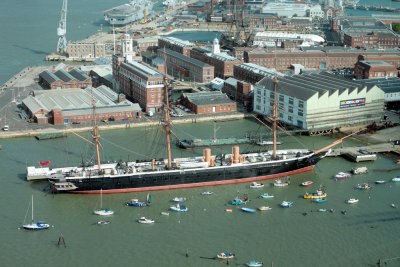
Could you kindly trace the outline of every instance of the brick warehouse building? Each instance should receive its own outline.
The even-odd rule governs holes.
[[[182,40],[174,37],[163,37],[158,39],[158,48],[161,49],[168,49],[184,55],[189,57],[190,55],[190,51],[194,46],[195,48],[195,44],[191,43],[192,42]]]
[[[227,97],[227,95],[217,91],[213,91],[209,92],[204,92],[183,94],[180,103],[192,111],[197,114],[210,114],[217,113],[232,112],[237,111],[237,103]]]
[[[74,68],[68,72],[66,70],[62,69],[52,72],[48,70],[45,70],[39,74],[39,84],[45,89],[55,89],[78,88],[86,88],[92,86],[92,79],[84,72],[76,68]]]
[[[93,120],[93,111],[92,100],[95,99],[96,113],[96,119],[99,120],[113,118],[117,120],[133,118],[141,116],[141,110],[138,104],[134,104],[126,100],[124,95],[115,93],[109,88],[105,86],[101,86],[97,88],[89,88],[83,89],[75,88],[67,90],[37,90],[34,95],[30,95],[22,101],[22,106],[32,119],[39,124],[44,124],[51,123],[57,125],[78,122],[85,122]]]
[[[213,45],[212,49],[200,48],[193,48],[190,53],[190,57],[198,60],[208,64],[215,67],[214,68],[215,77],[218,77],[222,79],[225,79],[233,76],[233,68],[235,65],[242,64],[243,61],[229,55],[225,52],[221,52],[220,49],[218,38],[214,38]]]
[[[274,68],[278,70],[288,70],[292,64],[300,64],[307,68],[322,69],[345,68],[353,68],[355,63],[357,63],[359,55],[400,55],[400,49],[372,50],[364,50],[345,48],[322,48],[320,49],[306,49],[299,51],[259,51],[261,50],[253,51],[244,51],[245,62],[252,63],[268,68]]]
[[[360,61],[356,63],[354,71],[355,71],[355,75],[356,79],[375,79],[389,77],[387,78],[397,77],[398,75],[398,71],[396,67],[384,61]]]
[[[143,110],[157,112],[162,108],[164,100],[164,74],[142,63],[134,62],[127,63],[123,62],[119,65],[118,79],[120,91],[135,102],[138,102]]]
[[[198,60],[191,58],[171,50],[167,49],[158,49],[158,57],[162,58],[166,57],[166,64],[168,73],[174,76],[179,78],[201,83],[209,83],[214,77],[214,67]]]

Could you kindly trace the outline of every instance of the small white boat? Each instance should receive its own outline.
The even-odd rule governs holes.
[[[308,186],[312,185],[314,183],[311,181],[306,181],[300,184],[305,187]]]
[[[396,208],[398,207],[393,203],[392,202],[391,207]]]
[[[253,267],[258,267],[263,266],[263,262],[261,262],[253,260],[254,261],[251,261],[247,263],[246,262],[246,266]]]
[[[187,207],[183,205],[177,204],[176,206],[172,206],[169,208],[173,211],[182,212],[187,212],[188,210],[188,208]]]
[[[146,224],[151,224],[155,222],[156,221],[152,219],[148,219],[144,217],[140,217],[138,220],[139,223]]]
[[[169,212],[161,212],[161,215],[168,216],[169,216]]]
[[[379,180],[375,181],[375,184],[384,184],[387,182],[384,180]]]
[[[267,206],[260,206],[258,209],[261,211],[267,211],[273,209],[271,207]]]
[[[186,198],[184,197],[176,197],[171,200],[174,202],[185,202],[186,200]]]
[[[328,210],[324,209],[320,208],[322,209],[318,209],[318,212],[326,212]]]
[[[250,188],[260,188],[264,187],[264,184],[255,182],[252,182],[250,186]]]
[[[351,177],[351,174],[349,173],[344,172],[341,172],[337,173],[334,177],[334,179],[342,179]]]
[[[220,259],[231,259],[235,257],[235,254],[231,253],[227,253],[223,252],[219,254],[217,254],[217,258]]]
[[[109,221],[99,221],[98,220],[97,225],[106,225],[112,223]]]
[[[368,171],[367,167],[360,167],[356,168],[353,168],[351,171],[352,173],[357,175],[358,174],[363,174],[368,173]]]
[[[206,191],[201,193],[203,195],[211,195],[214,193],[211,191]]]
[[[278,187],[282,187],[290,185],[289,184],[289,182],[284,182],[280,179],[276,179],[274,183],[274,186]]]
[[[266,198],[274,198],[274,195],[269,195],[268,193],[264,193],[259,197]]]
[[[290,207],[294,205],[294,202],[284,201],[281,203],[282,208],[283,207]]]
[[[359,202],[359,199],[351,198],[346,201],[348,204],[354,204]]]
[[[400,182],[400,177],[396,177],[392,178],[392,181],[395,182]]]

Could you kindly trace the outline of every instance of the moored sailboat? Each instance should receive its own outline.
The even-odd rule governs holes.
[[[23,224],[23,228],[27,230],[42,230],[47,229],[51,226],[48,223],[37,221],[34,220],[33,203],[33,196],[32,194],[32,198],[31,205],[32,203],[31,210],[31,217],[32,219],[30,224]]]

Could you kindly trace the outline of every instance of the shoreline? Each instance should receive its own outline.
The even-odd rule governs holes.
[[[81,126],[74,127],[71,125],[66,125],[66,127],[58,129],[49,126],[49,127],[41,129],[29,129],[25,130],[5,131],[0,132],[0,139],[7,139],[25,137],[33,137],[37,135],[48,134],[63,132],[67,134],[69,133],[90,131],[94,128],[91,126]],[[239,113],[234,114],[226,114],[214,116],[199,117],[189,118],[173,119],[172,122],[176,124],[182,124],[202,122],[213,121],[220,121],[238,120],[248,118],[253,116],[251,114]],[[98,129],[101,131],[108,130],[122,129],[160,125],[162,122],[158,120],[150,120],[146,117],[144,118],[149,121],[138,122],[130,121],[122,123],[113,123],[98,125]]]

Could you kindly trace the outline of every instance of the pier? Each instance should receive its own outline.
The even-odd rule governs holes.
[[[356,162],[376,160],[376,153],[388,153],[393,152],[400,155],[400,145],[395,145],[392,143],[382,143],[368,146],[355,147],[337,148],[331,150],[331,151],[327,156],[331,157],[342,156],[347,158]]]

